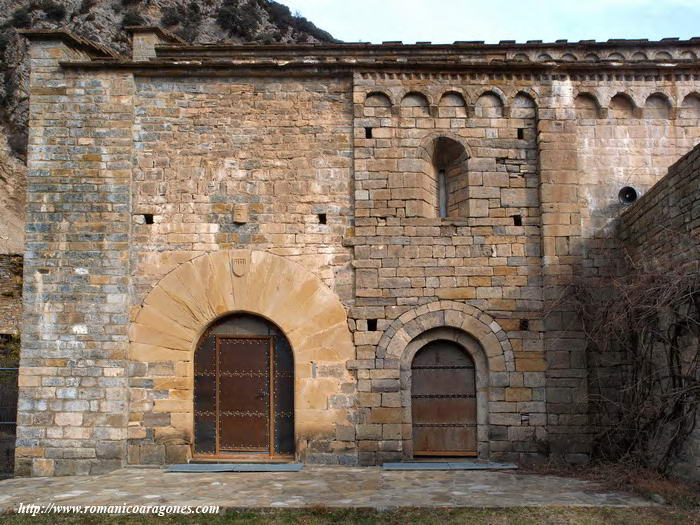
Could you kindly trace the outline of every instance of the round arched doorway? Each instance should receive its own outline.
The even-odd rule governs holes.
[[[211,325],[201,337],[197,345],[194,358],[194,457],[234,457],[244,455],[293,456],[295,451],[294,432],[294,366],[292,349],[285,335],[274,325],[262,317],[248,314],[233,314],[220,319]]]
[[[428,342],[415,354],[411,366],[411,407],[413,450],[413,456],[478,456],[476,378],[474,361],[465,349],[455,342],[440,339]]]

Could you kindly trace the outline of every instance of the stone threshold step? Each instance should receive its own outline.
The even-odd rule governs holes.
[[[419,462],[384,463],[381,467],[385,470],[407,471],[408,470],[514,470],[518,468],[516,464],[506,463],[484,462],[469,461],[447,462],[424,462]]]
[[[203,472],[297,472],[303,469],[303,464],[295,463],[281,463],[277,464],[263,463],[200,463],[192,463],[188,464],[181,464],[173,465],[166,469],[165,472],[182,472],[186,473]]]
[[[187,464],[289,464],[294,462],[294,457],[284,458],[278,457],[278,458],[263,456],[256,457],[246,456],[237,456],[233,455],[228,457],[208,458],[194,458],[189,460]]]

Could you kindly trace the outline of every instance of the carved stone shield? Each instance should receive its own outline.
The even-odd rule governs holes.
[[[244,276],[247,272],[250,266],[250,261],[251,255],[249,250],[236,250],[232,252],[231,266],[234,276],[240,277]]]

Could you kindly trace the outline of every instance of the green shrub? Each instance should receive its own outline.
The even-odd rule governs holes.
[[[292,15],[288,7],[275,1],[259,0],[258,1],[259,6],[268,13],[270,20],[278,26],[289,26],[292,22]]]
[[[318,28],[311,22],[301,15],[293,17],[292,25],[297,31],[304,32],[323,42],[331,42],[335,39],[328,33]]]
[[[12,27],[17,28],[27,28],[31,26],[31,10],[27,7],[23,7],[15,10],[12,14],[9,23]]]
[[[146,20],[136,11],[132,9],[125,12],[123,18],[122,25],[126,27],[129,26],[138,26],[146,24]]]
[[[185,40],[190,42],[195,40],[199,32],[202,19],[201,9],[198,3],[193,1],[188,4],[187,7],[181,6],[166,8],[163,12],[161,19],[161,24],[166,27],[181,25],[181,28],[175,32]]]
[[[220,9],[217,15],[217,22],[221,28],[226,30],[231,34],[239,35],[247,40],[251,40],[256,33],[262,18],[255,4],[248,4],[242,8],[238,0],[225,0]]]
[[[1,60],[7,46],[10,38],[7,32],[3,31],[0,35],[0,60]]]
[[[79,14],[85,14],[91,10],[97,3],[97,0],[82,0],[81,4],[78,10]]]
[[[61,20],[65,17],[66,13],[66,8],[62,5],[52,0],[45,0],[36,6],[36,7],[44,12],[51,21],[57,22]]]
[[[177,8],[173,7],[169,7],[164,9],[161,17],[160,22],[164,27],[168,27],[173,26],[178,24],[183,20]]]

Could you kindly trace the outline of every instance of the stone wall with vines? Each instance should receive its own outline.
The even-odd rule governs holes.
[[[627,462],[664,472],[700,479],[700,421],[698,417],[700,392],[700,146],[678,161],[664,178],[623,214],[619,222],[618,271],[607,277],[587,277],[574,282],[568,295],[582,322],[588,343],[589,389],[594,432],[594,455],[602,460]]]

